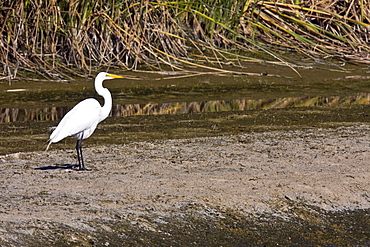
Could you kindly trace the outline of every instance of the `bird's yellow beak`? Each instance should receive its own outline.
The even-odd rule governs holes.
[[[118,78],[116,79],[120,78],[124,78],[125,77],[113,74],[106,74],[106,76],[108,76],[112,78]]]

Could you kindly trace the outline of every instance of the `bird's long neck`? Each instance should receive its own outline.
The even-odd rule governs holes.
[[[107,118],[112,108],[112,97],[110,91],[102,86],[102,83],[99,83],[95,82],[95,88],[97,93],[104,98],[104,104],[102,108],[101,109],[101,117],[99,121],[99,122]]]
[[[111,112],[112,106],[112,97],[110,91],[108,89],[104,88],[105,93],[106,94],[102,95],[104,99],[104,104],[101,111],[102,113],[102,117],[101,122],[104,119],[108,117],[109,113]]]

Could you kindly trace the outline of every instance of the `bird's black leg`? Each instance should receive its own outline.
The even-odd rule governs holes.
[[[82,136],[81,138],[77,140],[76,147],[77,154],[79,165],[79,170],[85,170],[84,161],[83,162],[82,147]]]

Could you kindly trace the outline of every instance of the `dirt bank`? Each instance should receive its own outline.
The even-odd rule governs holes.
[[[55,150],[9,154],[0,157],[1,180],[0,211],[0,245],[11,246],[38,241],[35,236],[55,244],[65,241],[79,245],[109,245],[109,241],[94,236],[103,231],[116,236],[113,226],[124,222],[144,231],[170,236],[158,227],[168,225],[167,217],[179,216],[196,211],[217,221],[227,218],[228,212],[236,212],[239,217],[259,217],[265,214],[287,219],[296,217],[310,221],[315,220],[292,211],[292,205],[306,205],[306,211],[316,210],[321,212],[370,209],[369,125],[329,129],[311,129],[245,134],[241,135],[131,143],[124,145],[103,146],[84,149],[86,165],[91,171],[75,171],[72,166],[75,162],[75,150]],[[130,235],[127,230],[119,239],[126,239]],[[155,221],[148,221],[146,217],[155,216]],[[78,231],[86,233],[76,236]],[[102,224],[109,221],[113,224]]]

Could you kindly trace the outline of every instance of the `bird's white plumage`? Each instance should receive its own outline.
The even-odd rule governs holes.
[[[90,98],[84,100],[80,102],[65,115],[51,135],[49,141],[46,151],[49,148],[50,144],[58,142],[66,137],[71,136],[80,139],[85,139],[89,137],[93,133],[96,128],[98,123],[104,120],[109,114],[111,110],[112,106],[112,98],[110,93],[108,89],[104,88],[102,84],[105,79],[122,78],[124,77],[109,74],[102,72],[97,75],[95,82],[95,88],[96,92],[104,98],[104,104],[102,107],[96,99]]]
[[[50,141],[54,143],[58,142],[66,137],[71,136],[75,137],[79,139],[82,137],[78,135],[83,131],[84,135],[82,139],[86,139],[92,134],[100,120],[97,116],[101,115],[101,105],[96,99],[90,98],[84,100],[79,103],[65,115],[58,125],[58,126],[53,132],[50,137]]]

